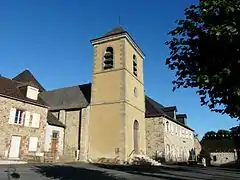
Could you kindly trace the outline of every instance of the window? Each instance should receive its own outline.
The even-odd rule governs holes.
[[[137,75],[137,62],[136,55],[133,55],[133,73],[136,77]]]
[[[33,113],[31,126],[35,128],[39,128],[40,122],[40,114],[37,113]]]
[[[134,91],[134,96],[137,97],[137,88],[135,86]]]
[[[14,124],[17,124],[22,125],[24,120],[25,115],[24,112],[24,111],[17,109],[16,110],[14,122]]]
[[[104,58],[103,67],[104,70],[111,69],[113,68],[113,60],[114,58],[113,49],[112,47],[108,47],[105,52],[104,54]]]
[[[213,157],[213,161],[217,161],[217,158],[215,154]]]
[[[169,132],[169,122],[167,120],[166,125],[166,132]]]
[[[176,124],[175,128],[175,132],[178,137],[178,128]]]
[[[57,131],[53,131],[52,134],[52,139],[58,139],[58,136],[59,132]]]
[[[33,152],[37,151],[38,139],[38,137],[30,137],[29,140],[29,147],[28,151],[32,151]]]

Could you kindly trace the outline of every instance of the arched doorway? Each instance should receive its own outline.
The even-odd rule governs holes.
[[[134,144],[134,152],[135,154],[139,154],[139,124],[137,120],[135,120],[133,126],[133,130]]]

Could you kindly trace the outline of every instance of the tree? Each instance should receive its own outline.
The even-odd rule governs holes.
[[[189,8],[185,9],[185,19],[176,21],[177,27],[168,33],[172,36],[172,39],[166,42],[170,49],[170,56],[166,59],[166,63],[169,68],[176,72],[176,78],[173,82],[173,91],[178,88],[197,88],[197,92],[200,97],[201,105],[206,105],[213,111],[228,115],[233,118],[240,118],[240,36],[240,0],[199,0],[198,5],[191,5]]]

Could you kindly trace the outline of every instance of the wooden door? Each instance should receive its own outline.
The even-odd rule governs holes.
[[[135,154],[139,154],[139,124],[137,120],[134,121],[133,129],[134,143],[134,152]]]

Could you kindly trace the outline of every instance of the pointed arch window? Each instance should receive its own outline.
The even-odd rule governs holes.
[[[113,68],[114,62],[114,52],[112,47],[107,47],[107,48],[104,54],[103,67],[104,70],[111,69]]]
[[[136,77],[137,75],[137,59],[135,53],[133,56],[133,73]]]

